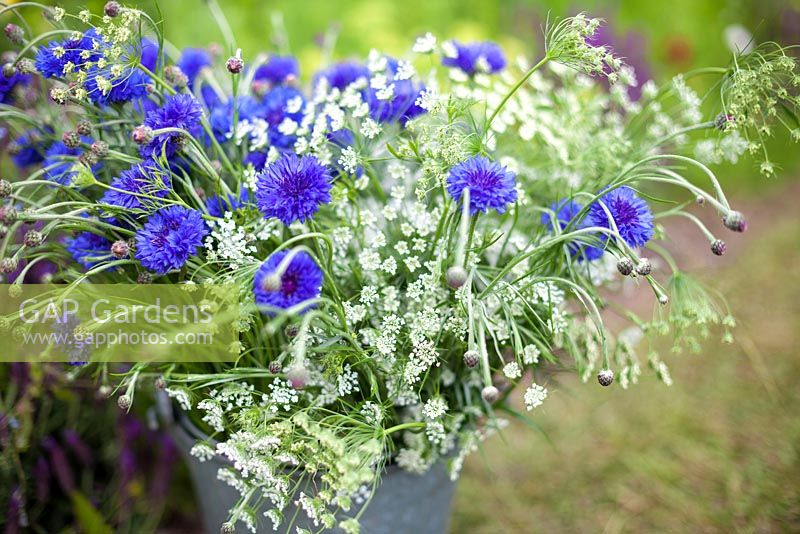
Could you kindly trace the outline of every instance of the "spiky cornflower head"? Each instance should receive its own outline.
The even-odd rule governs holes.
[[[38,49],[35,61],[35,69],[46,78],[60,78],[65,75],[64,68],[69,64],[79,67],[86,64],[95,63],[100,57],[100,49],[103,42],[94,29],[90,29],[75,39],[71,38],[61,41],[51,41],[45,46]]]
[[[169,97],[161,108],[147,114],[144,124],[154,130],[166,128],[176,128],[184,130],[190,134],[195,133],[203,113],[202,108],[192,95],[180,93]],[[172,156],[179,150],[183,136],[179,133],[170,132],[156,135],[150,143],[140,148],[141,154],[146,157],[157,158],[164,152],[168,158]]]
[[[89,136],[92,132],[92,123],[86,119],[82,119],[77,122],[76,127],[76,131],[82,136]]]
[[[609,386],[613,383],[614,377],[614,372],[609,369],[602,369],[597,376],[599,384],[605,387]]]
[[[607,208],[623,240],[631,247],[641,247],[654,236],[654,221],[652,213],[647,203],[636,195],[635,191],[631,187],[624,186],[612,190],[601,196],[599,200],[591,205],[587,217],[587,225],[610,228],[609,218],[600,202]],[[607,236],[602,236],[601,240],[606,242]]]
[[[652,265],[648,258],[641,258],[640,262],[636,267],[636,274],[643,276],[647,276],[651,274],[652,270]]]
[[[265,64],[258,67],[254,74],[254,80],[268,82],[274,85],[278,85],[299,77],[299,64],[297,60],[294,56],[288,55],[286,56],[271,56]]]
[[[117,206],[129,210],[137,210],[159,206],[159,199],[165,198],[171,190],[171,183],[168,173],[153,162],[148,163],[136,164],[121,172],[118,177],[114,178],[110,184],[113,189],[107,189],[100,201],[102,203]]]
[[[67,241],[66,246],[67,251],[71,254],[74,260],[82,265],[87,269],[90,269],[109,256],[110,241],[104,237],[87,231],[83,231]]]
[[[196,80],[203,68],[212,66],[212,59],[211,55],[207,50],[200,48],[185,48],[182,53],[177,65],[188,78],[188,85],[192,90]]]
[[[717,239],[712,242],[710,247],[713,254],[720,256],[724,255],[727,249],[726,243],[721,240]]]
[[[257,177],[256,202],[259,209],[266,218],[276,217],[287,226],[297,221],[304,222],[312,217],[322,204],[330,203],[331,177],[327,168],[315,157],[310,155],[299,157],[293,153],[285,153],[275,162],[267,166],[263,172]]]
[[[98,140],[93,142],[90,146],[90,150],[98,159],[102,159],[108,156],[109,152],[109,147],[107,143],[101,140]]]
[[[76,148],[80,146],[81,138],[79,134],[75,131],[67,131],[62,134],[62,142],[67,148],[72,149]]]
[[[570,224],[572,230],[580,229],[586,225],[584,220],[577,220],[583,208],[580,204],[570,199],[563,199],[560,201],[552,204],[550,208],[553,213],[561,231],[565,230]],[[600,248],[591,246],[583,246],[576,242],[572,242],[567,246],[571,256],[584,260],[592,261],[602,257],[604,251]],[[552,234],[554,231],[554,226],[551,214],[546,212],[541,215],[541,222]]]
[[[200,212],[177,205],[172,205],[161,209],[152,214],[142,229],[136,233],[136,257],[144,267],[158,274],[162,275],[172,270],[179,269],[185,264],[189,257],[195,255],[202,244],[203,239],[209,232]]]
[[[507,62],[502,50],[498,44],[488,41],[462,44],[456,41],[448,41],[443,46],[445,54],[442,60],[442,65],[453,68],[458,68],[471,77],[477,73],[487,73],[492,74],[502,71],[506,66]]]
[[[474,156],[452,167],[447,180],[447,191],[455,201],[461,200],[465,188],[469,188],[470,214],[474,215],[480,211],[485,213],[492,209],[500,213],[504,213],[508,205],[515,202],[517,197],[515,174],[497,162],[493,162],[483,156]]]
[[[0,262],[0,273],[5,274],[11,273],[18,269],[19,261],[15,258],[3,258]]]
[[[278,272],[282,262],[292,252],[284,250],[272,255],[261,264],[254,278],[253,289],[256,304],[261,307],[269,314],[275,314],[270,309],[287,309],[320,296],[323,282],[323,273],[312,257],[306,251],[296,251],[282,273]],[[301,314],[314,307],[313,303],[302,308]]]

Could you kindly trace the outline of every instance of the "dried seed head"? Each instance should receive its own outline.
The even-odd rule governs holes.
[[[153,131],[149,126],[141,125],[134,128],[132,134],[132,139],[136,144],[143,145],[148,144],[152,141],[153,137]]]
[[[94,166],[99,162],[99,158],[97,154],[90,150],[84,152],[78,157],[78,161],[85,166],[90,168]]]
[[[3,258],[0,262],[0,273],[5,274],[11,273],[17,269],[18,263],[17,259],[13,258]]]
[[[446,270],[446,281],[449,286],[454,289],[457,289],[463,286],[466,282],[468,277],[468,273],[463,267],[459,266],[452,266]]]
[[[624,276],[629,276],[633,271],[635,266],[632,260],[628,258],[622,258],[617,264],[617,268],[620,274]]]
[[[64,145],[68,148],[73,149],[79,147],[81,142],[81,138],[79,134],[75,131],[68,131],[63,133],[62,137],[62,141]]]
[[[137,278],[137,283],[139,284],[146,285],[151,283],[152,281],[152,275],[148,272],[140,272]]]
[[[733,231],[739,232],[743,232],[747,230],[747,222],[743,214],[737,211],[731,211],[723,218],[723,222],[726,227]]]
[[[39,246],[43,241],[43,235],[39,232],[35,230],[29,230],[24,236],[23,242],[26,246],[31,248]]]
[[[235,74],[239,74],[243,70],[244,64],[243,60],[238,56],[231,56],[226,62],[226,68],[230,73]]]
[[[604,369],[599,372],[597,376],[598,381],[601,385],[605,387],[609,386],[613,383],[614,377],[614,372],[609,369]]]
[[[0,179],[0,198],[7,198],[11,195],[12,191],[12,186],[10,182],[4,179]]]
[[[727,249],[726,244],[724,241],[718,239],[711,242],[711,250],[715,255],[720,256],[724,255]]]
[[[27,58],[21,58],[16,64],[17,71],[21,74],[32,74],[36,73],[36,69],[35,65],[33,61]]]
[[[636,267],[636,273],[642,276],[648,276],[652,271],[652,266],[648,258],[642,258],[639,263]]]
[[[278,374],[281,372],[282,368],[281,363],[277,361],[273,361],[269,363],[268,368],[269,372],[273,374]]]
[[[165,379],[162,376],[158,376],[154,381],[154,386],[157,390],[162,391],[166,388],[167,384]]]
[[[290,324],[285,327],[285,328],[284,332],[287,337],[287,338],[291,339],[295,338],[298,334],[299,333],[299,329],[298,325]]]
[[[724,131],[727,129],[729,124],[735,123],[735,118],[733,115],[721,113],[715,118],[714,125],[718,130]]]
[[[235,531],[235,527],[233,523],[229,522],[226,522],[221,525],[220,529],[220,533],[223,534],[233,534]]]
[[[464,353],[463,358],[464,363],[468,368],[474,368],[478,365],[479,361],[479,355],[477,351],[473,350],[469,350]]]
[[[118,16],[122,10],[121,5],[117,2],[112,0],[106,3],[104,7],[104,13],[105,15],[113,18]]]
[[[669,302],[669,297],[665,294],[663,294],[659,296],[659,302],[662,306],[666,306]]]
[[[15,207],[10,205],[11,206],[0,207],[0,223],[7,225],[11,225],[16,221],[18,217],[18,213]]]
[[[165,81],[171,85],[180,89],[187,87],[188,83],[188,78],[184,72],[177,65],[172,65],[165,67],[164,72]]]
[[[19,26],[12,23],[10,23],[5,26],[4,30],[7,37],[13,44],[18,45],[23,45],[25,42],[25,34],[23,29]]]
[[[499,397],[500,392],[497,387],[493,386],[487,386],[482,389],[481,394],[483,400],[490,404],[496,401]]]
[[[114,242],[111,246],[111,252],[114,257],[118,259],[122,259],[128,256],[130,249],[129,244],[125,240],[119,240]]]
[[[130,397],[126,394],[124,394],[119,397],[118,396],[117,403],[119,408],[126,411],[130,409],[131,405],[131,401]]]
[[[90,135],[92,132],[92,126],[91,122],[85,119],[81,119],[76,126],[76,130],[79,135],[86,136]]]
[[[109,148],[107,143],[101,140],[97,140],[92,143],[90,148],[91,152],[101,159],[106,157],[109,152]]]

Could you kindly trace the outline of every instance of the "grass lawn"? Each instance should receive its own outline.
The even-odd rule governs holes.
[[[670,356],[674,386],[667,387],[645,372],[639,384],[626,391],[618,387],[602,388],[594,383],[582,384],[572,375],[562,374],[550,386],[550,398],[532,414],[552,442],[516,421],[502,435],[487,441],[482,452],[469,459],[456,496],[452,532],[775,532],[800,531],[800,354],[798,347],[800,287],[800,220],[785,217],[764,234],[750,237],[738,256],[714,277],[714,285],[725,292],[738,320],[735,345],[710,342],[702,354]]]

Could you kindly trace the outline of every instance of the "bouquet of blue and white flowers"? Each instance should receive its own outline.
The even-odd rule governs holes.
[[[242,494],[225,528],[240,520],[252,528],[262,513],[280,525],[286,503],[297,502],[318,527],[358,530],[356,496],[374,487],[387,462],[418,474],[443,461],[457,478],[465,456],[502,425],[502,415],[520,417],[511,400],[518,394],[529,411],[543,404],[549,392],[538,371],[544,365],[569,367],[605,386],[634,384],[642,371],[643,335],[675,334],[675,347],[694,349],[716,324],[728,339],[733,322],[720,298],[683,273],[657,241],[666,236],[658,221],[671,216],[689,217],[717,255],[725,254],[724,230],[745,231],[746,219],[731,207],[710,165],[755,154],[765,175],[773,171],[763,140],[784,126],[799,140],[796,61],[777,44],[764,45],[720,68],[688,73],[659,86],[648,80],[631,98],[636,73],[610,50],[588,44],[601,21],[578,15],[546,28],[546,51],[538,62],[508,58],[494,42],[462,43],[422,35],[401,60],[373,50],[365,60],[329,64],[302,83],[297,60],[288,56],[242,54],[229,39],[230,57],[215,49],[173,50],[148,14],[109,1],[102,16],[40,6],[54,29],[36,37],[9,23],[5,32],[19,51],[4,58],[0,112],[10,136],[8,148],[20,178],[2,180],[0,271],[20,285],[38,264],[54,264],[46,279],[57,283],[236,284],[242,305],[235,364],[137,364],[121,376],[119,404],[127,409],[138,386],[152,379],[210,435],[192,450],[201,461],[220,455],[231,461],[218,475]],[[652,322],[631,316],[632,327],[616,338],[604,326],[600,309],[623,283],[649,288],[661,306]],[[710,112],[688,82],[698,76],[715,76],[716,109]],[[698,203],[720,214],[719,228],[708,228],[687,209]],[[647,363],[658,378],[669,384],[669,371],[657,352],[645,350]],[[107,386],[113,378],[104,364],[74,370],[94,374]]]

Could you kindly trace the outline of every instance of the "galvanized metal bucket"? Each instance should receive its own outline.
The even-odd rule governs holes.
[[[364,513],[360,518],[362,534],[441,534],[447,531],[455,485],[450,479],[444,465],[440,462],[423,475],[415,475],[390,465],[382,475],[381,482]],[[210,533],[219,532],[221,526],[228,518],[228,510],[234,506],[239,497],[238,493],[217,478],[217,470],[226,465],[223,459],[218,457],[203,463],[188,453],[197,440],[207,437],[183,415],[175,409],[166,394],[158,397],[158,411],[160,422],[173,438],[188,466],[194,486],[198,504],[206,529]],[[300,510],[291,532],[298,526],[314,532],[320,530]],[[270,520],[261,514],[266,510],[261,510],[258,519],[258,533],[274,533]],[[284,517],[295,517],[296,506],[292,502],[284,511]],[[290,532],[284,524],[277,532]],[[336,528],[331,532],[342,532]],[[347,519],[342,515],[338,520]]]

